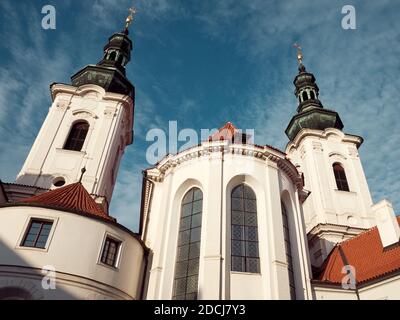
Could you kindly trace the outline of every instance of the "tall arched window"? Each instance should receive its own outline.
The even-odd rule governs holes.
[[[335,177],[336,183],[338,190],[345,191],[349,191],[349,188],[346,176],[345,171],[341,164],[337,163],[334,163],[333,166],[334,175]]]
[[[310,91],[310,96],[313,101],[315,99],[315,95],[313,91]]]
[[[282,214],[283,227],[284,233],[284,237],[286,254],[286,258],[288,266],[289,281],[290,289],[290,295],[292,300],[296,300],[295,286],[294,273],[292,257],[291,248],[290,232],[288,215],[287,212],[285,205],[281,202]]]
[[[187,192],[182,201],[181,208],[181,215],[179,227],[179,232],[177,253],[175,269],[173,299],[180,300],[197,300],[198,286],[199,264],[201,237],[202,205],[203,194],[201,190],[197,188],[192,188]]]
[[[76,122],[72,127],[64,147],[64,149],[68,150],[81,151],[88,132],[89,126],[88,122],[83,121],[79,121],[81,122]]]
[[[231,270],[241,272],[260,273],[260,265],[258,239],[257,208],[256,199],[255,194],[251,188],[245,184],[241,184],[233,189],[231,196]]]
[[[303,99],[303,101],[307,101],[308,100],[308,96],[306,91],[303,91],[302,95]]]

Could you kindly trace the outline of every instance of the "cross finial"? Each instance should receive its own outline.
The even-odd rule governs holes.
[[[300,45],[296,43],[293,45],[296,49],[297,47],[297,59],[300,65],[301,63],[302,65],[303,58],[302,49]]]
[[[128,30],[130,26],[134,19],[134,15],[138,12],[136,8],[134,7],[132,7],[128,9],[130,13],[126,19],[125,30]]]

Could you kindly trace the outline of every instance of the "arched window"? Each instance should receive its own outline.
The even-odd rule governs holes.
[[[305,91],[304,90],[302,94],[303,100],[303,101],[307,101],[308,99],[307,92]]]
[[[75,123],[72,127],[64,147],[64,149],[68,150],[81,151],[88,132],[89,126],[90,125],[86,122],[82,121]]]
[[[334,175],[335,177],[336,183],[338,190],[345,191],[349,191],[349,188],[346,176],[345,171],[341,164],[337,163],[334,163],[333,166]]]
[[[315,99],[315,95],[313,91],[310,91],[310,96],[313,101]]]
[[[290,230],[289,225],[289,221],[287,211],[285,206],[281,201],[282,215],[283,227],[284,233],[284,237],[286,254],[286,258],[288,266],[290,293],[291,299],[294,300],[296,299],[295,288],[294,273],[292,257],[291,248]]]
[[[231,271],[243,272],[260,273],[260,268],[258,237],[257,210],[256,198],[255,194],[251,188],[245,184],[241,184],[233,189],[231,196]]]
[[[176,260],[174,280],[173,299],[180,300],[196,300],[198,291],[199,259],[200,255],[201,233],[202,211],[202,201],[203,197],[201,189],[193,188],[187,192],[182,201],[181,208],[177,254]]]
[[[109,56],[109,60],[113,61],[117,60],[116,59],[117,52],[116,51],[112,51]]]

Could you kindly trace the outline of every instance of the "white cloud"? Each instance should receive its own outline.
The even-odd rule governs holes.
[[[258,0],[246,2],[227,0],[213,5],[213,10],[204,6],[199,16],[204,25],[205,34],[236,45],[237,51],[259,67],[258,84],[253,87],[251,96],[240,102],[247,108],[239,108],[237,114],[231,116],[242,120],[245,126],[256,128],[256,142],[270,144],[283,148],[287,140],[283,132],[297,106],[293,91],[292,81],[296,73],[295,64],[295,51],[291,46],[296,41],[300,41],[304,49],[305,63],[309,70],[315,74],[321,91],[321,99],[325,107],[338,111],[345,125],[345,132],[361,135],[366,139],[360,151],[361,157],[372,194],[375,201],[387,196],[400,210],[400,199],[398,198],[400,169],[396,164],[400,155],[400,144],[398,113],[400,79],[397,73],[398,66],[400,30],[398,19],[391,13],[390,2],[378,2],[356,3],[358,27],[356,31],[345,31],[341,29],[341,4],[316,1],[307,2],[291,1],[271,2]],[[272,67],[270,61],[278,61]]]

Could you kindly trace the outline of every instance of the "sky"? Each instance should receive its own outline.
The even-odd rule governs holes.
[[[374,202],[386,198],[393,202],[395,210],[400,210],[400,165],[400,123],[398,115],[400,98],[400,37],[399,0],[349,0],[279,0],[275,1],[261,0],[244,1],[234,0],[84,0],[33,1],[29,0],[0,0],[0,177],[2,181],[13,182],[24,162],[51,104],[49,85],[54,82],[69,83],[72,75],[86,65],[96,63],[101,59],[102,49],[110,35],[122,29],[129,7],[134,5],[139,11],[131,28],[130,36],[134,43],[132,59],[127,68],[127,76],[136,87],[135,120],[135,143],[127,147],[120,169],[109,213],[121,223],[134,231],[138,231],[142,170],[150,166],[145,157],[146,151],[152,142],[146,141],[146,133],[153,128],[159,128],[168,133],[168,121],[177,121],[178,129],[191,128],[197,131],[221,127],[227,121],[233,122],[240,129],[255,129],[255,143],[272,145],[283,150],[288,141],[284,131],[297,107],[293,83],[297,70],[296,51],[292,44],[297,42],[302,45],[305,65],[316,77],[324,107],[337,110],[344,124],[344,132],[362,136],[365,140],[359,151]],[[44,30],[41,25],[43,5],[53,5],[56,10],[56,30]],[[356,29],[342,29],[342,7],[349,4],[354,6],[356,14]]]

